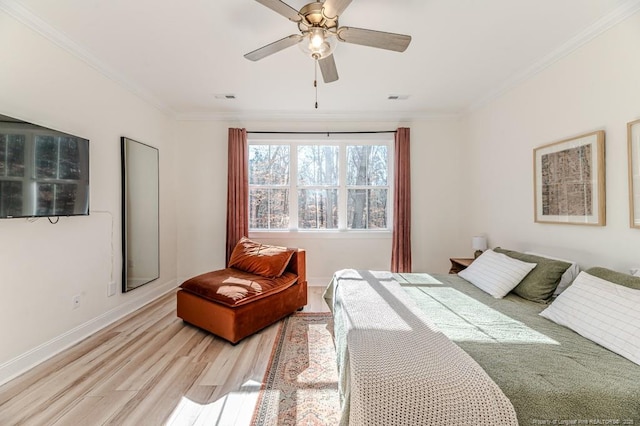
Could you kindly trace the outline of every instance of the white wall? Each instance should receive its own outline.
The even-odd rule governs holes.
[[[227,168],[227,145],[228,127],[226,123],[212,121],[178,122],[175,141],[176,149],[176,168],[179,172],[176,179],[176,194],[178,229],[178,283],[194,275],[224,267],[225,259]]]
[[[531,249],[575,260],[585,267],[599,265],[627,272],[630,266],[640,266],[640,231],[629,227],[626,123],[640,117],[640,57],[634,53],[640,44],[640,12],[632,16],[497,100],[471,114],[468,123],[467,153],[471,179],[468,186],[469,211],[473,212],[467,227],[475,232],[486,232],[491,246],[498,245],[514,249]],[[605,227],[546,224],[536,224],[533,220],[533,148],[599,129],[606,130],[606,189],[607,223]]]
[[[174,287],[176,282],[176,246],[175,195],[172,130],[173,121],[88,65],[4,13],[0,14],[0,113],[90,139],[90,216],[63,218],[54,226],[44,219],[33,222],[22,219],[0,220],[0,374],[0,384],[24,369],[154,298],[162,292]],[[156,282],[130,293],[121,294],[120,136],[126,136],[160,148],[161,228],[161,277]],[[107,298],[107,285],[116,280],[117,294]],[[81,305],[72,310],[72,297],[81,295]]]
[[[400,126],[411,127],[413,261],[414,271],[447,272],[449,265],[448,257],[470,255],[470,235],[460,235],[460,222],[463,218],[461,204],[463,200],[458,190],[462,182],[462,166],[458,160],[461,155],[462,134],[460,122],[451,118],[431,121],[373,123],[375,122],[246,122],[182,121],[178,123],[179,140],[177,153],[179,174],[178,189],[178,277],[179,281],[194,275],[224,266],[225,249],[227,156],[227,128],[242,127],[255,131],[349,131],[394,130]],[[335,270],[345,268],[390,269],[391,235],[380,238],[365,237],[335,238],[319,238],[299,233],[295,236],[259,239],[268,243],[305,248],[307,252],[307,273],[311,285],[326,285]]]

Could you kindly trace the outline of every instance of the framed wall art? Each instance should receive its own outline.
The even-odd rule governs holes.
[[[628,163],[629,185],[630,226],[633,228],[640,228],[640,119],[632,122],[628,123],[627,127],[628,141]]]
[[[606,224],[605,210],[605,131],[597,131],[572,138],[542,146],[534,149],[534,221],[540,223],[549,223],[602,226]]]

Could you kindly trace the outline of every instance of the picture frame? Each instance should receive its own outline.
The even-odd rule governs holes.
[[[605,132],[600,130],[538,147],[533,151],[534,171],[534,222],[545,223],[602,226],[606,225],[605,188]]]
[[[640,119],[627,123],[628,151],[628,164],[629,186],[630,227],[640,229]]]

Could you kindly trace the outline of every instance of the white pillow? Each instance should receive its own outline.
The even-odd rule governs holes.
[[[529,254],[570,263],[571,265],[562,275],[560,281],[553,294],[553,296],[557,296],[565,290],[574,280],[578,275],[580,273],[580,269],[577,263],[572,261],[560,258],[550,256],[543,254],[532,252],[525,252],[525,254]]]
[[[621,286],[591,275],[583,271],[578,276],[572,285],[557,298],[550,306],[540,313],[540,315],[568,328],[618,354],[640,365],[640,298],[640,290]]]
[[[489,249],[481,255],[468,267],[457,274],[459,276],[470,282],[482,290],[488,293],[495,298],[502,298],[518,285],[522,279],[537,265],[534,263],[526,263]]]

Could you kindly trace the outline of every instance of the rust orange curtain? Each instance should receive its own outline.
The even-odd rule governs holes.
[[[411,249],[411,193],[410,170],[410,128],[398,128],[396,132],[395,139],[394,172],[394,198],[393,221],[391,268],[391,272],[411,272],[412,268]]]
[[[248,209],[248,193],[249,189],[248,180],[248,146],[246,129],[239,129],[229,128],[228,137],[228,177],[227,208],[226,263],[224,264],[228,265],[231,254],[235,246],[242,236],[248,236],[248,222],[249,218]]]

